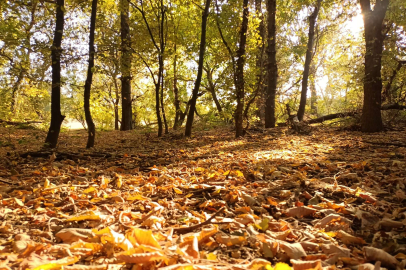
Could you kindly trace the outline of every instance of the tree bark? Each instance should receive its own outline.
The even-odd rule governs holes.
[[[253,101],[256,101],[257,109],[258,107],[257,114],[262,124],[265,120],[265,90],[266,88],[264,82],[264,62],[265,40],[265,31],[264,18],[262,10],[262,0],[255,0],[255,10],[257,15],[260,20],[257,30],[259,34],[261,41],[258,52],[256,62],[256,67],[258,72],[257,76],[256,87],[256,94],[253,96],[258,97]],[[244,111],[244,117],[247,118],[246,114]],[[248,109],[244,110],[248,113]]]
[[[177,86],[177,51],[176,34],[176,30],[174,30],[174,54],[173,71],[174,75],[173,84],[174,102],[175,110],[175,117],[173,129],[176,130],[180,127],[179,122],[180,124],[180,117],[182,113],[180,106],[179,91],[178,87]]]
[[[121,70],[122,74],[121,79],[121,87],[122,109],[122,113],[121,130],[125,131],[132,129],[132,109],[131,86],[131,50],[130,52],[131,44],[130,36],[129,19],[129,0],[120,0],[121,34]]]
[[[195,110],[196,110],[196,103],[198,96],[200,86],[202,77],[203,70],[204,56],[206,48],[206,32],[207,20],[209,13],[210,6],[211,0],[206,0],[205,7],[202,16],[201,34],[201,38],[199,52],[198,70],[194,88],[192,93],[192,97],[190,101],[190,108],[187,119],[186,123],[185,132],[185,137],[190,137],[192,133],[192,128]]]
[[[221,105],[217,97],[216,90],[216,84],[213,80],[213,69],[212,69],[209,67],[205,68],[204,68],[206,72],[207,76],[208,86],[207,88],[210,93],[211,93],[213,100],[220,115],[221,115],[223,110]]]
[[[96,21],[97,11],[97,0],[92,0],[91,18],[90,22],[89,45],[89,55],[87,76],[85,84],[84,95],[84,108],[86,123],[87,124],[88,138],[86,148],[90,148],[94,146],[95,136],[95,125],[92,119],[90,108],[90,99],[92,82],[94,70],[94,62],[95,50],[94,46],[95,32]]]
[[[271,128],[275,127],[276,120],[275,113],[275,103],[277,83],[277,78],[278,74],[276,58],[276,0],[267,0],[268,22],[268,46],[267,50],[268,62],[268,75],[266,96],[265,113],[265,128]]]
[[[365,63],[364,90],[364,100],[361,121],[361,130],[364,132],[377,132],[383,130],[383,124],[380,110],[381,106],[381,93],[382,89],[381,68],[381,60],[383,49],[383,43],[385,36],[382,31],[383,21],[385,17],[386,11],[389,4],[389,0],[377,0],[373,12],[371,9],[371,4],[370,0],[360,0],[361,9],[364,19],[364,29],[366,46]]]
[[[313,62],[310,67],[310,84],[311,100],[310,98],[311,106],[311,113],[313,114],[317,114],[317,97],[315,80],[317,69],[315,64]]]
[[[235,74],[236,72],[236,96],[237,104],[235,112],[235,124],[236,132],[235,134],[236,138],[240,137],[244,135],[243,124],[243,119],[244,97],[245,93],[244,84],[244,69],[245,59],[246,45],[248,26],[248,19],[249,13],[248,4],[249,0],[243,0],[243,15],[241,28],[240,33],[239,48],[236,55],[237,56],[236,69]]]
[[[382,102],[384,102],[387,98],[388,100],[388,102],[392,102],[392,86],[393,82],[402,66],[406,64],[406,61],[399,61],[398,59],[398,64],[396,68],[393,72],[387,83],[383,89],[382,98]]]
[[[61,103],[60,105],[61,97],[61,56],[62,50],[61,46],[63,34],[64,26],[64,0],[56,0],[56,17],[54,37],[51,53],[52,63],[52,79],[51,102],[51,121],[48,133],[45,142],[45,147],[51,148],[55,148],[57,146],[61,125],[65,117],[61,113]]]
[[[169,134],[168,126],[165,113],[164,100],[164,72],[163,74],[164,64],[165,44],[164,26],[165,16],[165,8],[162,0],[160,2],[161,13],[160,28],[160,38],[161,58],[163,60],[159,63],[162,65],[161,80],[161,106],[162,114],[165,130],[165,134]]]
[[[316,22],[318,14],[321,4],[321,0],[317,0],[317,3],[312,13],[309,18],[309,27],[308,40],[306,54],[304,69],[303,73],[302,86],[300,103],[299,108],[297,114],[299,121],[302,121],[304,116],[307,97],[308,80],[310,68],[311,63],[313,55],[313,46]]]

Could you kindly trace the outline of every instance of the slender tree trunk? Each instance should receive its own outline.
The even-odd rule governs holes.
[[[361,8],[364,19],[364,29],[366,46],[365,63],[364,92],[364,100],[361,121],[361,130],[364,132],[377,132],[383,130],[383,126],[380,109],[381,107],[381,93],[382,89],[381,68],[381,60],[383,49],[383,42],[385,37],[382,31],[383,21],[385,17],[386,11],[389,4],[389,0],[377,0],[373,12],[371,9],[371,5],[370,0],[360,0]]]
[[[168,126],[165,113],[164,102],[164,84],[163,79],[164,81],[163,75],[162,73],[161,84],[161,97],[160,95],[161,106],[163,121],[165,129],[165,134],[167,134],[169,133]]]
[[[119,93],[119,89],[117,84],[116,77],[114,78],[115,94],[114,108],[115,124],[115,130],[119,130],[119,100],[120,98]]]
[[[132,109],[131,86],[131,50],[130,52],[131,44],[130,36],[129,19],[129,0],[120,0],[121,24],[121,69],[122,73],[121,82],[121,87],[122,109],[122,113],[121,130],[132,130]]]
[[[302,121],[304,116],[307,96],[308,81],[310,66],[312,60],[313,52],[313,48],[315,29],[316,22],[318,14],[321,4],[321,0],[317,0],[317,4],[309,18],[309,28],[307,48],[304,69],[303,74],[302,85],[301,96],[299,108],[297,114],[299,121]]]
[[[92,82],[94,70],[94,62],[95,50],[94,46],[95,32],[96,21],[97,11],[97,0],[92,0],[91,19],[90,23],[89,44],[89,55],[87,76],[85,84],[84,97],[84,109],[86,122],[88,129],[88,137],[87,144],[86,148],[90,148],[94,146],[95,136],[95,127],[94,123],[92,119],[90,108],[90,99]]]
[[[156,98],[155,103],[156,101],[156,112],[158,127],[158,137],[160,137],[162,136],[163,128],[161,115],[160,102],[160,89],[161,79],[163,71],[163,61],[162,56],[163,55],[159,54],[158,59],[159,68],[158,73],[158,78],[157,82],[155,86],[155,94]]]
[[[179,122],[180,124],[180,117],[182,112],[180,107],[179,92],[177,85],[177,49],[176,36],[176,32],[174,31],[175,40],[174,43],[174,54],[173,71],[174,75],[173,86],[174,99],[175,113],[175,117],[173,129],[176,130],[180,127]]]
[[[245,59],[246,45],[248,26],[248,19],[249,13],[248,4],[249,0],[243,0],[243,12],[242,25],[240,31],[239,48],[236,55],[237,56],[236,69],[236,96],[237,104],[235,112],[235,124],[236,132],[235,134],[237,138],[244,135],[243,124],[243,119],[244,97],[245,93],[244,86],[244,69]]]
[[[275,104],[278,72],[276,58],[276,0],[267,0],[268,22],[268,43],[267,54],[268,58],[267,81],[266,92],[265,115],[265,128],[271,128],[275,127],[276,122],[275,111]]]
[[[169,134],[168,126],[165,113],[164,100],[164,66],[165,46],[165,42],[166,44],[165,37],[164,25],[165,19],[165,11],[163,3],[163,1],[161,0],[160,5],[161,10],[160,29],[160,39],[161,57],[162,61],[161,59],[160,65],[162,65],[161,80],[161,106],[162,114],[165,130],[165,134]]]
[[[51,102],[51,121],[50,126],[45,142],[45,147],[51,148],[55,148],[57,146],[61,125],[65,117],[61,113],[61,103],[60,105],[61,97],[61,55],[62,51],[61,46],[63,34],[64,24],[64,0],[56,0],[56,19],[54,37],[51,54],[52,62],[52,79]]]
[[[201,82],[203,72],[204,56],[206,48],[206,32],[207,20],[209,13],[210,6],[211,0],[206,0],[205,7],[202,15],[201,38],[199,53],[198,70],[194,88],[192,93],[192,97],[190,103],[190,108],[187,119],[185,130],[185,136],[190,137],[192,133],[192,128],[195,110],[196,110],[196,103]]]
[[[316,85],[315,83],[316,73],[317,71],[316,66],[313,62],[310,67],[310,81],[311,103],[311,113],[313,114],[317,114],[317,105],[316,107],[317,101]]]
[[[207,88],[210,93],[211,93],[213,100],[220,115],[222,114],[222,107],[217,97],[216,90],[216,85],[214,81],[213,83],[213,70],[209,67],[205,68],[204,68],[206,72],[207,76],[208,86]]]
[[[17,97],[17,93],[23,80],[25,76],[26,71],[25,68],[21,67],[17,80],[13,86],[12,89],[12,94],[11,105],[10,109],[12,114],[15,115],[16,113]]]

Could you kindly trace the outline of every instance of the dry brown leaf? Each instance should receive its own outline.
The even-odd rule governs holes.
[[[231,236],[220,234],[222,233],[218,233],[215,237],[216,241],[220,244],[223,244],[229,247],[229,246],[240,245],[244,245],[247,241],[246,237],[242,236],[237,236],[231,235]]]
[[[388,218],[385,218],[380,221],[381,222],[375,223],[377,224],[373,227],[377,230],[382,229],[390,230],[400,228],[406,225],[399,221],[395,221]]]
[[[302,270],[315,269],[320,270],[322,269],[321,260],[316,260],[306,261],[291,259],[290,261],[292,265],[293,270]]]
[[[293,243],[293,244],[285,242],[281,242],[280,245],[281,249],[287,254],[290,259],[301,259],[302,257],[306,257],[307,255],[305,251],[300,243]]]
[[[117,255],[117,258],[127,263],[139,264],[146,263],[158,260],[164,259],[165,257],[162,253],[158,252],[152,252],[150,253],[140,253],[130,254],[132,255],[122,253]]]
[[[352,223],[350,220],[337,214],[331,214],[322,219],[317,222],[314,227],[317,228],[329,228],[329,230],[336,230],[340,228],[348,228]]]
[[[337,255],[341,257],[349,257],[351,253],[350,249],[345,248],[337,246],[333,244],[322,244],[321,246],[322,252],[328,255],[332,254]]]
[[[71,243],[76,242],[80,240],[85,241],[87,241],[91,239],[95,236],[92,230],[88,229],[69,228],[63,229],[54,235],[65,243]]]
[[[371,247],[364,247],[364,251],[366,260],[369,261],[380,261],[384,267],[385,266],[392,268],[396,268],[396,267],[399,263],[397,259],[388,253],[380,249],[375,248]]]
[[[318,211],[313,208],[312,208],[304,206],[299,206],[301,207],[296,207],[287,209],[285,212],[288,216],[293,217],[300,218],[310,216],[316,212]]]
[[[363,238],[357,237],[354,236],[349,234],[344,231],[339,231],[336,236],[345,244],[350,245],[350,244],[354,245],[362,245],[366,244],[365,240]]]

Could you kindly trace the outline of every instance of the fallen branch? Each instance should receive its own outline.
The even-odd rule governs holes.
[[[225,207],[223,207],[220,209],[210,217],[210,218],[203,222],[189,227],[176,228],[172,231],[175,233],[180,234],[185,234],[193,231],[205,225],[210,224],[213,219],[225,210]]]
[[[310,124],[321,123],[328,120],[331,120],[339,118],[349,117],[353,117],[361,113],[357,111],[352,111],[354,112],[347,112],[331,114],[327,115],[317,118],[304,121],[301,121],[307,124]],[[381,106],[381,110],[405,110],[406,106],[405,105],[395,104],[387,104]],[[278,126],[285,126],[288,124],[284,123],[278,123]]]
[[[40,121],[35,121],[19,122],[9,121],[0,119],[0,123],[4,123],[8,125],[12,125],[16,126],[21,125],[25,125],[37,123],[43,123]]]
[[[11,185],[13,185],[15,184],[6,180],[4,180],[1,178],[0,177],[0,182]]]

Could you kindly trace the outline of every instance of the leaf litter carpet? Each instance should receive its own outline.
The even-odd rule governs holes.
[[[183,269],[296,269],[404,269],[406,262],[406,144],[405,131],[392,131],[371,135],[331,130],[314,130],[310,136],[288,135],[285,128],[250,134],[241,140],[234,139],[232,131],[225,128],[196,133],[192,139],[186,139],[174,134],[158,138],[153,134],[138,132],[102,132],[97,134],[97,148],[84,151],[86,135],[84,131],[61,133],[59,149],[55,152],[45,152],[40,149],[45,133],[33,130],[9,130],[2,128],[1,132],[0,162],[0,269],[65,269],[69,270],[152,269],[178,270]]]

